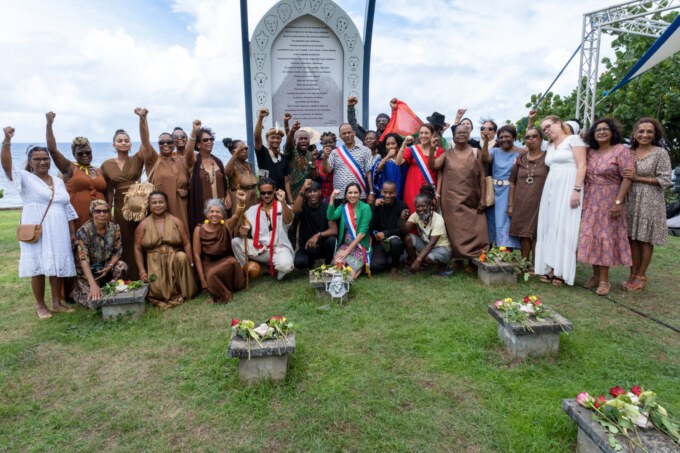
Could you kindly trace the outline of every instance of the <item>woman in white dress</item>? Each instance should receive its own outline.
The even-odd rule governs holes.
[[[72,245],[75,241],[74,219],[78,217],[70,202],[70,197],[62,180],[49,175],[50,158],[46,147],[31,147],[28,151],[28,162],[25,170],[16,169],[11,160],[11,140],[14,134],[14,128],[5,126],[1,152],[1,164],[6,175],[15,184],[23,203],[21,224],[39,224],[48,206],[54,190],[54,197],[42,224],[42,233],[37,242],[31,243],[20,242],[21,251],[19,269],[19,277],[31,277],[31,285],[36,302],[39,319],[51,318],[53,312],[71,312],[75,310],[63,306],[60,301],[61,277],[71,277],[76,275]],[[48,276],[52,295],[52,308],[50,312],[44,301],[45,283],[45,276]]]
[[[542,121],[541,128],[549,140],[545,161],[550,170],[544,186],[540,204],[538,222],[535,267],[535,272],[541,275],[541,281],[546,283],[550,282],[554,285],[573,284],[575,275],[583,192],[582,192],[586,169],[586,146],[579,136],[571,134],[571,129],[556,116],[550,115]]]

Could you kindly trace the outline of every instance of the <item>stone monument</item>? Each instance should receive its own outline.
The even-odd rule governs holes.
[[[362,96],[364,48],[361,37],[354,23],[342,8],[331,0],[280,0],[266,13],[255,28],[249,45],[250,65],[250,97],[252,104],[252,122],[257,121],[257,111],[264,106],[272,112],[264,121],[265,130],[278,123],[282,127],[284,113],[289,113],[296,120],[319,131],[333,130],[346,120],[346,98],[356,96],[359,100],[356,110],[359,119],[363,103]]]

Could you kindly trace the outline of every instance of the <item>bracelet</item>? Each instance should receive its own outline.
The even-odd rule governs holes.
[[[3,140],[2,145],[5,146],[11,147],[11,143],[10,143],[4,141]]]
[[[242,210],[246,209],[245,208],[245,204],[239,204],[238,206],[237,204],[237,209]]]

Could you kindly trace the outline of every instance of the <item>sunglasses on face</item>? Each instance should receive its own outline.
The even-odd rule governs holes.
[[[488,130],[491,131],[495,131],[496,129],[492,127],[485,127],[483,126],[479,129],[482,131]]]
[[[377,124],[388,124],[389,122],[388,120],[384,119],[383,120],[379,120],[378,119]]]
[[[169,139],[167,140],[160,140],[159,139],[158,144],[162,146],[163,145],[170,145],[174,144],[174,141]]]
[[[93,209],[93,214],[107,214],[111,211],[108,209],[95,209],[94,211]]]
[[[172,135],[173,139],[186,139],[186,135],[184,134],[174,134]]]
[[[274,194],[274,191],[260,191],[260,194],[263,195],[270,195]]]
[[[215,140],[214,136],[209,138],[202,138],[201,141],[205,143],[210,142],[214,142]]]
[[[530,135],[525,135],[525,140],[531,139],[535,139],[539,138],[539,135],[537,134],[534,134]]]
[[[92,154],[92,152],[90,151],[80,151],[75,153],[76,156],[91,156]]]

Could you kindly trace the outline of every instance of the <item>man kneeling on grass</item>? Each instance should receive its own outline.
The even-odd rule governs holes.
[[[432,187],[425,185],[421,189],[419,194],[414,199],[415,212],[409,216],[407,212],[403,212],[400,219],[401,230],[405,235],[405,248],[411,265],[407,273],[415,273],[421,271],[424,265],[438,265],[437,276],[447,276],[452,272],[445,269],[452,256],[451,246],[446,231],[443,217],[434,211],[433,207],[434,191]],[[420,235],[406,234],[416,227]]]
[[[403,234],[400,228],[400,216],[405,210],[409,214],[409,207],[404,201],[397,199],[397,184],[387,179],[383,184],[381,191],[382,198],[375,201],[371,223],[371,229],[374,240],[371,261],[371,272],[376,273],[390,267],[390,276],[397,276],[400,259],[404,249]]]

